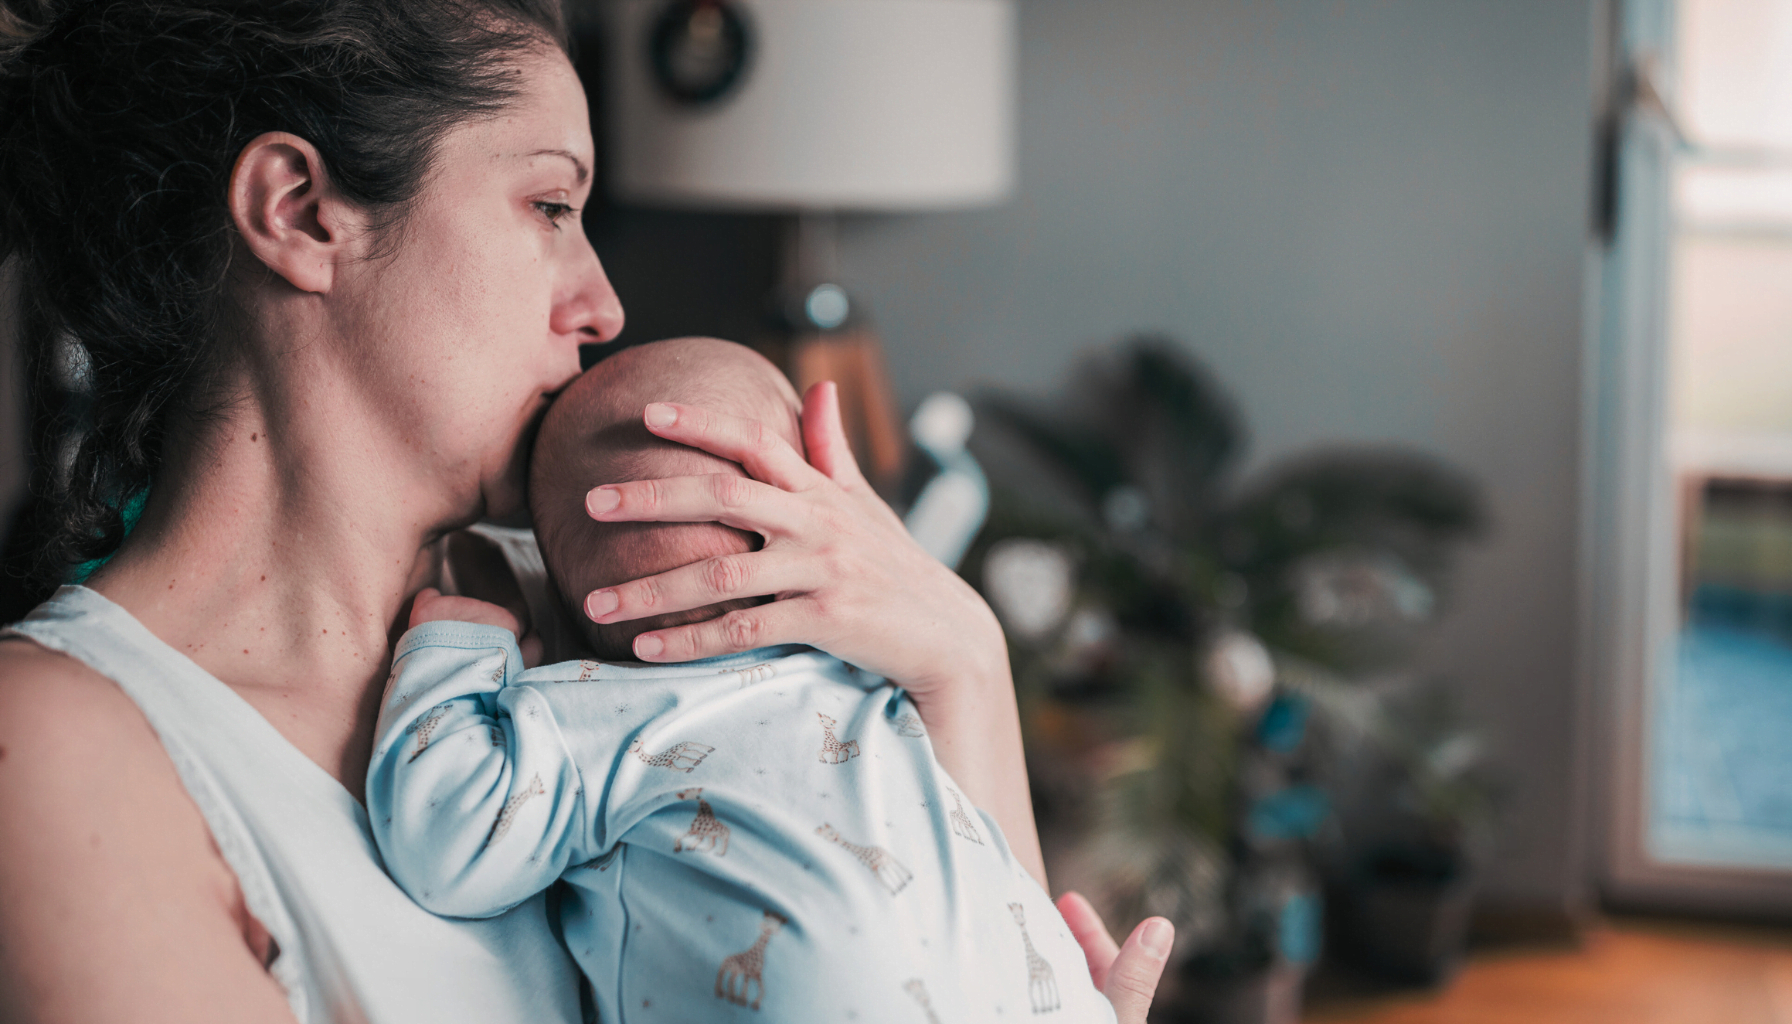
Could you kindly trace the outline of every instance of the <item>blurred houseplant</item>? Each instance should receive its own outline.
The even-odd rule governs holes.
[[[1396,679],[1392,686],[1379,687],[1366,722],[1369,742],[1340,782],[1343,827],[1331,865],[1331,887],[1341,898],[1341,950],[1355,965],[1393,981],[1431,986],[1452,975],[1465,943],[1476,884],[1477,864],[1489,849],[1496,789],[1483,770],[1480,737],[1465,723],[1448,690],[1436,679]]]
[[[1234,405],[1208,374],[1166,339],[1138,338],[1084,361],[1066,394],[1049,406],[998,393],[983,398],[982,458],[993,479],[992,517],[965,566],[1007,625],[1040,804],[1057,876],[1090,890],[1117,920],[1162,913],[1178,925],[1175,975],[1161,1004],[1171,1018],[1280,1021],[1297,1015],[1299,978],[1318,953],[1319,887],[1309,850],[1333,804],[1324,782],[1326,712],[1342,709],[1345,724],[1366,735],[1379,713],[1351,691],[1350,681],[1399,663],[1434,612],[1451,548],[1480,524],[1476,492],[1463,476],[1425,455],[1387,450],[1322,450],[1282,461],[1236,486],[1231,477],[1244,432]]]

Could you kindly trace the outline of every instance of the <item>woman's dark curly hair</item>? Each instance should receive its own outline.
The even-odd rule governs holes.
[[[127,511],[141,503],[155,477],[172,417],[204,414],[218,370],[227,360],[219,330],[234,234],[225,195],[235,160],[246,144],[268,130],[292,132],[316,146],[337,188],[390,225],[423,183],[438,139],[456,124],[500,111],[518,90],[517,58],[526,51],[567,46],[559,0],[0,0],[0,260],[17,260],[24,367],[33,402],[36,582],[53,586],[80,564],[110,555],[125,536]]]

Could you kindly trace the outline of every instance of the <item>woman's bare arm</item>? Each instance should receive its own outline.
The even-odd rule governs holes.
[[[0,1020],[26,1022],[293,1022],[283,994],[263,965],[270,951],[265,934],[244,909],[239,888],[156,736],[134,704],[113,683],[72,659],[18,639],[0,642]]]

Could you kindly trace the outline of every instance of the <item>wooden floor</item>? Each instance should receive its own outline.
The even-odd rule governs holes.
[[[1590,931],[1577,949],[1567,948],[1489,952],[1474,956],[1450,985],[1438,993],[1386,996],[1332,995],[1309,1007],[1305,1020],[1313,1024],[1643,1024],[1792,1024],[1792,932],[1623,920],[1606,923]]]

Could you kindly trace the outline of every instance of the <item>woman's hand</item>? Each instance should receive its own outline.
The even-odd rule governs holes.
[[[669,403],[647,405],[643,421],[654,434],[738,462],[753,479],[724,474],[619,483],[596,488],[587,496],[587,512],[599,521],[718,522],[763,536],[762,550],[701,561],[647,578],[591,592],[584,608],[593,621],[607,623],[696,608],[736,598],[776,595],[780,600],[700,623],[644,633],[635,639],[634,654],[644,661],[682,662],[782,643],[807,643],[874,673],[900,681],[918,702],[973,672],[1006,665],[1006,647],[994,616],[975,590],[913,542],[902,523],[866,482],[845,444],[834,385],[823,381],[806,394],[801,426],[810,461],[760,422]]]
[[[736,598],[776,595],[777,600],[695,624],[646,632],[635,638],[634,653],[643,661],[685,661],[784,643],[808,644],[904,686],[921,712],[939,759],[973,802],[998,819],[1017,857],[1043,881],[1004,638],[992,611],[969,585],[916,544],[899,519],[866,482],[847,447],[833,382],[811,386],[804,398],[802,433],[808,460],[763,423],[684,405],[648,404],[643,421],[652,434],[738,462],[750,476],[714,475],[628,482],[597,487],[587,495],[587,512],[598,521],[719,522],[764,537],[761,550],[703,561],[588,594],[584,610],[595,622],[608,623],[705,606]]]
[[[1067,892],[1057,900],[1057,907],[1086,955],[1094,985],[1107,996],[1114,1007],[1119,1024],[1144,1024],[1158,983],[1170,953],[1174,937],[1174,927],[1165,918],[1150,917],[1135,928],[1123,946],[1117,946],[1092,906],[1079,893]]]

